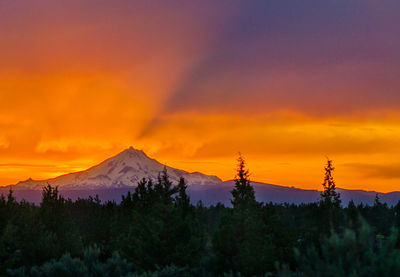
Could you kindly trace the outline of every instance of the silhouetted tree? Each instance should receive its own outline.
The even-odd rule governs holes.
[[[379,193],[376,193],[374,201],[374,206],[378,206],[382,205],[381,200],[380,202],[380,198],[378,194]]]
[[[9,207],[14,206],[16,206],[17,202],[16,199],[13,194],[13,190],[11,189],[10,189],[8,194],[7,197],[7,204]]]
[[[351,228],[356,228],[358,225],[359,213],[359,212],[356,206],[355,205],[353,200],[350,200],[347,207],[346,212],[347,210],[347,217]]]
[[[158,180],[157,184],[155,185],[154,190],[156,196],[162,204],[167,205],[171,205],[173,202],[173,195],[178,192],[177,191],[177,187],[174,187],[171,182],[168,175],[166,166],[163,170],[163,171],[159,173]]]
[[[250,184],[249,175],[249,171],[250,170],[246,169],[245,161],[241,154],[239,154],[238,163],[237,173],[234,180],[235,183],[234,188],[231,192],[233,199],[231,202],[234,208],[247,208],[256,204],[254,189]]]
[[[42,202],[41,202],[38,216],[41,221],[49,232],[53,235],[57,243],[54,247],[54,252],[57,258],[63,254],[68,252],[75,255],[81,253],[82,249],[82,242],[77,228],[67,207],[67,202],[59,193],[57,187],[53,188],[50,184],[42,189]]]
[[[341,203],[340,196],[340,194],[336,192],[336,185],[332,174],[335,168],[333,166],[332,160],[327,159],[327,165],[325,168],[325,178],[323,184],[322,184],[324,189],[321,193],[321,200],[320,204],[323,206],[328,207],[334,207],[339,208]]]
[[[186,192],[187,186],[184,178],[182,177],[181,177],[177,186],[178,195],[176,196],[175,201],[175,202],[178,207],[187,208],[190,206],[190,198],[187,194]]]
[[[394,214],[391,213],[388,208],[387,203],[382,203],[380,199],[378,194],[376,194],[374,202],[374,204],[372,207],[368,216],[371,221],[376,229],[375,231],[379,234],[384,236],[389,235],[390,231],[391,231],[392,223],[394,220]]]

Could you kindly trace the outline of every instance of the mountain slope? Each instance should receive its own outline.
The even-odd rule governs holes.
[[[111,189],[129,187],[134,187],[143,178],[149,178],[153,180],[157,179],[159,173],[163,170],[165,166],[157,161],[148,157],[143,151],[132,148],[127,149],[115,156],[87,170],[60,176],[53,179],[37,181],[30,179],[19,183],[12,188],[15,189],[40,189],[48,184],[53,186],[57,186],[62,190],[97,189]],[[220,184],[223,182],[218,177],[206,175],[198,172],[191,173],[170,167],[166,167],[171,180],[175,183],[178,182],[180,177],[183,177],[189,185],[213,185]]]

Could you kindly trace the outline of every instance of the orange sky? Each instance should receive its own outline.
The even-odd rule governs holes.
[[[0,185],[9,185],[28,178],[41,179],[87,168],[131,146],[142,149],[151,156],[168,165],[182,169],[216,175],[225,180],[233,178],[237,152],[242,152],[249,165],[253,180],[304,188],[320,188],[326,156],[333,159],[336,169],[335,176],[339,187],[383,191],[400,190],[400,80],[398,76],[400,65],[400,23],[398,17],[399,6],[390,1],[384,8],[369,0],[362,4],[339,1],[335,4],[311,1],[316,13],[307,5],[295,7],[255,1],[251,4],[207,1],[195,4],[182,1],[172,1],[156,5],[147,1],[69,1],[63,3],[52,1],[26,1],[0,1],[0,4],[0,66]]]

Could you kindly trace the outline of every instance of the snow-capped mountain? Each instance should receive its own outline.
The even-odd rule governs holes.
[[[159,174],[165,166],[157,161],[148,157],[143,151],[130,147],[117,155],[87,170],[79,172],[64,175],[51,179],[38,181],[30,179],[18,183],[12,189],[41,189],[48,184],[58,187],[63,190],[70,189],[105,189],[112,188],[133,187],[137,185],[137,182],[144,178],[149,178],[156,181]],[[181,177],[185,178],[187,184],[190,186],[196,185],[197,186],[222,184],[222,180],[215,176],[210,176],[197,172],[191,173],[166,166],[168,175],[173,183],[177,183]]]
[[[156,180],[160,172],[164,169],[164,165],[155,160],[150,158],[142,151],[136,150],[131,147],[115,156],[87,170],[60,176],[53,179],[37,181],[30,179],[12,186],[0,187],[0,193],[5,195],[12,189],[17,200],[26,200],[37,204],[41,202],[41,189],[48,184],[59,187],[61,194],[65,197],[74,200],[91,196],[98,195],[102,201],[121,201],[121,196],[132,190],[142,178],[149,178]],[[188,193],[193,204],[200,200],[206,205],[214,205],[219,202],[230,206],[231,192],[234,185],[233,181],[222,182],[218,177],[206,175],[197,172],[191,173],[166,166],[168,175],[173,183],[177,184],[180,177],[184,177],[188,185]],[[255,190],[257,200],[263,202],[288,203],[309,203],[318,201],[321,192],[314,190],[307,190],[291,187],[287,187],[263,183],[251,182]],[[370,191],[337,189],[339,190],[344,206],[352,199],[356,203],[373,204],[377,192]],[[379,193],[381,201],[394,206],[400,199],[400,192],[392,192],[390,193]]]

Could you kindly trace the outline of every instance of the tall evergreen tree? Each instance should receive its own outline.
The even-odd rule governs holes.
[[[348,204],[347,209],[346,209],[349,222],[349,224],[352,228],[354,226],[357,221],[359,217],[358,211],[353,200],[350,200]]]
[[[69,200],[65,200],[62,195],[60,195],[57,187],[53,188],[52,186],[48,185],[42,189],[42,201],[39,210],[38,218],[44,225],[47,230],[53,235],[54,235],[57,242],[55,249],[56,256],[60,256],[65,253],[68,252],[74,255],[79,254],[82,249],[82,241],[77,228],[74,222],[68,207],[72,202]]]
[[[155,193],[159,199],[160,202],[166,205],[169,205],[173,203],[173,196],[176,192],[177,194],[177,189],[172,183],[169,178],[166,167],[164,167],[163,171],[159,173],[158,180],[157,184],[155,185],[154,190]]]
[[[340,198],[340,194],[336,191],[336,185],[332,174],[334,170],[333,164],[332,160],[327,159],[327,164],[325,168],[325,176],[323,184],[322,183],[324,190],[321,192],[320,197],[321,195],[321,200],[320,204],[323,206],[328,207],[340,207],[341,202]]]
[[[250,206],[256,203],[254,189],[250,184],[249,175],[249,171],[246,167],[245,161],[241,154],[239,153],[237,173],[234,180],[235,184],[234,188],[231,192],[233,199],[231,202],[234,208],[245,208]]]
[[[176,205],[179,207],[186,209],[190,206],[190,198],[187,194],[186,192],[187,186],[184,178],[182,176],[177,186],[178,195],[176,196],[175,201]]]
[[[8,194],[7,197],[7,205],[10,206],[15,206],[17,203],[16,199],[13,194],[13,190],[11,189],[10,189]]]
[[[376,193],[374,201],[374,206],[378,206],[382,205],[381,200],[380,202],[380,198],[378,194],[379,193]]]
[[[152,207],[153,204],[154,206],[154,196],[152,180],[143,178],[143,179],[139,181],[137,186],[135,189],[133,196],[132,196],[134,203],[135,206],[141,208],[148,208]]]

